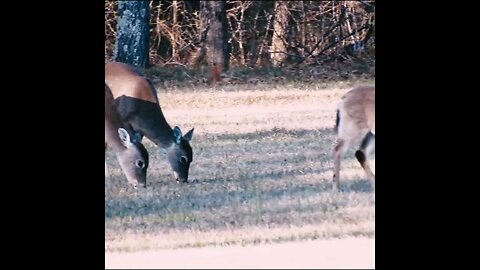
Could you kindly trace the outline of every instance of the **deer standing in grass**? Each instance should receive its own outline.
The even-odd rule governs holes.
[[[375,189],[375,177],[370,168],[368,158],[375,146],[375,86],[361,86],[353,89],[344,95],[338,105],[337,110],[335,129],[337,133],[337,139],[335,143],[333,152],[334,166],[334,172],[333,177],[334,187],[335,191],[340,189],[340,163],[342,155],[352,146],[360,146],[355,153],[356,158],[364,170],[368,178],[371,182],[373,189]]]
[[[148,156],[148,152],[140,141],[140,137],[127,128],[122,121],[115,105],[112,93],[109,87],[105,83],[105,152],[108,144],[111,147],[115,153],[121,167],[128,180],[135,188],[138,186],[146,187],[146,176],[149,163]],[[105,161],[105,175],[109,176],[107,165]]]
[[[151,81],[140,73],[137,69],[127,64],[116,62],[108,62],[105,66],[105,81],[112,91],[118,110],[123,121],[131,127],[134,131],[139,133],[141,138],[146,137],[161,148],[166,150],[168,160],[173,171],[174,176],[177,182],[187,183],[189,170],[193,156],[192,149],[189,143],[193,135],[193,128],[184,135],[177,125],[172,129],[165,119],[158,99],[156,90]]]

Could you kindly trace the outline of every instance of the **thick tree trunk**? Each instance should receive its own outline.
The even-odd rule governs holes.
[[[228,27],[226,15],[226,4],[225,0],[220,1],[200,1],[200,9],[201,25],[200,23],[201,33],[207,30],[203,46],[205,50],[202,52],[206,54],[207,63],[210,65],[216,64],[223,71],[228,70],[229,66],[229,54],[230,52],[228,44]]]
[[[287,54],[285,45],[284,41],[286,41],[286,35],[288,20],[288,12],[287,5],[286,1],[275,1],[274,24],[274,33],[272,39],[272,44],[270,48],[270,54],[272,62],[274,66],[278,66],[282,65],[285,61]]]
[[[115,61],[126,63],[138,67],[144,68],[148,67],[149,63],[149,1],[119,1],[118,6],[118,18],[114,56]]]

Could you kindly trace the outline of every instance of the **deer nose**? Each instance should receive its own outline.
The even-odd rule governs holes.
[[[189,180],[185,179],[176,178],[176,182],[179,183],[188,183],[188,181]]]
[[[188,183],[188,182],[187,178],[184,178],[180,177],[178,173],[174,171],[173,174],[175,179],[177,183]]]
[[[145,188],[147,187],[146,183],[132,183],[132,187],[135,189],[138,189],[139,187],[141,188]]]

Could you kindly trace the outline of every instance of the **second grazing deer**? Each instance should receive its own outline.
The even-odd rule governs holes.
[[[335,129],[337,133],[337,139],[335,143],[333,151],[334,171],[333,177],[334,185],[334,189],[340,190],[340,171],[342,155],[351,147],[358,147],[354,155],[362,167],[366,175],[371,182],[373,189],[375,189],[375,176],[371,170],[368,159],[374,148],[375,144],[375,86],[360,86],[351,90],[344,95],[338,105],[337,110]]]

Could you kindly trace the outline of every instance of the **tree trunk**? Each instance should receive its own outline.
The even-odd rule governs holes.
[[[173,15],[172,30],[171,42],[172,50],[172,60],[176,62],[177,60],[178,62],[180,58],[179,56],[178,47],[180,35],[180,27],[178,24],[178,5],[177,0],[173,0],[172,3],[172,11]]]
[[[274,66],[279,66],[283,64],[287,56],[286,52],[286,48],[284,42],[286,39],[286,33],[288,21],[288,11],[287,6],[285,1],[275,1],[274,18],[274,33],[272,39],[272,45],[270,49],[271,59]]]
[[[228,27],[226,15],[226,4],[225,0],[220,1],[200,1],[200,16],[201,20],[200,25],[201,33],[206,31],[206,37],[203,43],[204,48],[203,53],[205,53],[208,64],[213,65],[214,64],[223,71],[228,70],[229,66],[229,56],[230,52],[228,44]]]
[[[126,63],[138,67],[144,68],[148,67],[149,63],[149,1],[118,1],[118,18],[114,56],[115,61]]]

